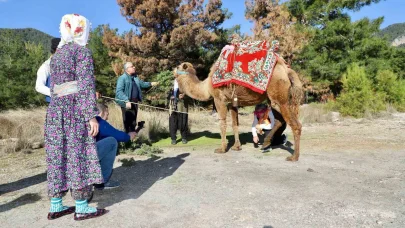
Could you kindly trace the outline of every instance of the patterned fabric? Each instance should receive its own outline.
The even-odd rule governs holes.
[[[258,93],[264,93],[266,90],[272,74],[274,67],[276,64],[278,56],[272,51],[268,51],[268,45],[266,41],[256,41],[254,42],[243,42],[236,45],[234,49],[229,47],[229,45],[222,49],[220,56],[215,64],[217,68],[214,73],[212,79],[212,83],[214,88],[233,83],[249,88]]]
[[[51,63],[51,100],[47,112],[45,126],[45,146],[47,157],[48,173],[47,171],[48,185],[48,195],[52,197],[58,197],[68,190],[72,189],[72,195],[74,199],[84,199],[91,196],[92,184],[103,183],[101,171],[96,149],[95,139],[89,135],[89,120],[98,114],[96,105],[95,86],[95,80],[93,72],[93,61],[91,55],[90,50],[75,43],[70,43],[58,49],[52,58]],[[78,93],[58,97],[54,92],[55,85],[59,85],[72,81],[77,81]]]
[[[75,43],[79,44],[80,46],[84,46],[87,44],[91,27],[91,23],[84,17],[80,15],[76,14],[67,14],[62,17],[62,20],[60,26],[61,40],[58,46],[58,48],[60,48],[66,44],[74,42]]]
[[[81,200],[85,199],[89,201],[92,199],[93,195],[93,186],[89,185],[81,189],[71,189],[71,197],[75,200]],[[68,190],[60,192],[59,192],[52,195],[49,194],[49,198],[55,197],[56,198],[62,198],[67,195]]]

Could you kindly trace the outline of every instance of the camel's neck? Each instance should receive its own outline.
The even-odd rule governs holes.
[[[211,94],[210,93],[212,85],[211,84],[211,78],[209,77],[203,81],[200,81],[196,76],[192,75],[182,75],[177,78],[179,85],[179,86],[184,93],[188,96],[194,99],[201,101],[206,101],[210,99],[211,98]]]

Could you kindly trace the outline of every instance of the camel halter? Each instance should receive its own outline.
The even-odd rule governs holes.
[[[176,71],[176,74],[183,75],[188,74],[188,72],[184,71]]]

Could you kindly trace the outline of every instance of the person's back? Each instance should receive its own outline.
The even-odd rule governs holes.
[[[96,148],[95,137],[98,132],[98,125],[96,117],[98,113],[96,105],[95,82],[91,52],[86,47],[90,30],[90,22],[83,16],[76,14],[69,14],[62,17],[60,28],[62,38],[57,51],[52,58],[50,66],[51,78],[51,101],[47,111],[45,125],[45,147],[47,158],[48,195],[51,199],[51,206],[48,215],[48,219],[55,219],[74,212],[74,220],[82,220],[97,217],[106,213],[106,209],[100,209],[89,206],[88,201],[92,198],[93,184],[103,184],[103,178]],[[63,206],[62,197],[70,190],[75,201],[75,207],[69,207]]]
[[[89,71],[93,72],[93,61],[91,57],[91,53],[89,49],[74,43],[69,43],[58,49],[51,60],[51,74],[52,76],[50,81],[51,91],[51,101],[49,107],[56,107],[62,111],[65,118],[72,118],[81,121],[87,121],[91,118],[95,117],[98,113],[96,106],[92,104],[95,99],[95,89],[93,84],[89,82],[88,77],[95,77],[92,75],[86,75]],[[60,85],[69,82],[73,82],[77,80],[77,93],[70,94],[66,96],[58,97],[58,94],[55,94],[55,85]],[[91,69],[88,69],[80,64],[84,62],[91,62]],[[75,91],[67,91],[62,88],[61,89],[68,93]],[[70,111],[65,113],[68,108]]]

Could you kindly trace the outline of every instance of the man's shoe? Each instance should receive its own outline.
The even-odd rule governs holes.
[[[120,186],[120,183],[117,181],[109,180],[108,182],[104,184],[104,189],[111,189],[116,188]]]
[[[185,144],[189,143],[188,142],[186,139],[182,139],[182,143]]]
[[[177,141],[176,140],[172,140],[171,143],[172,145],[176,145],[177,143]]]

